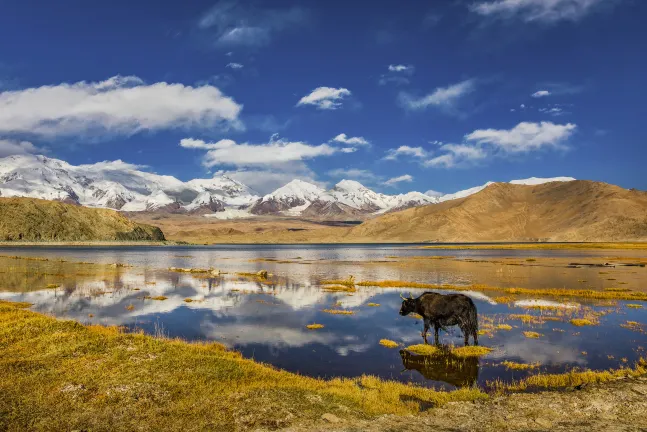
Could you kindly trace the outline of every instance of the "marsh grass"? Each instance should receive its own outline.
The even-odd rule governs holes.
[[[416,354],[428,356],[436,355],[441,353],[441,351],[438,347],[434,345],[422,344],[415,344],[417,345],[412,345],[405,348],[408,351]]]
[[[581,327],[582,326],[592,326],[597,325],[597,323],[589,319],[583,318],[575,318],[570,320],[570,323],[575,326]]]
[[[639,304],[626,304],[626,307],[630,308],[639,309],[643,308],[643,305]]]
[[[324,309],[323,312],[325,313],[337,315],[353,315],[354,313],[354,311],[338,309]]]
[[[55,283],[51,283],[46,285],[46,288],[51,289],[55,289],[60,287],[62,285]]]
[[[405,350],[415,354],[427,356],[453,356],[454,358],[463,359],[485,356],[493,350],[491,348],[480,346],[464,346],[460,347],[450,346],[439,346],[427,344],[417,344],[406,347]]]
[[[313,323],[314,324],[310,324],[306,325],[306,328],[311,329],[311,330],[324,328],[324,326],[323,324]]]
[[[372,307],[378,307],[381,305],[377,303],[368,303],[367,306]]]
[[[323,291],[326,292],[356,292],[356,290],[354,286],[344,285],[324,285],[323,287]]]
[[[500,292],[510,295],[545,296],[549,297],[582,298],[602,300],[632,300],[647,301],[647,292],[633,292],[629,289],[609,288],[602,291],[575,289],[543,288],[524,288],[514,287],[510,288],[504,287],[496,287],[482,284],[462,285],[421,283],[395,280],[386,280],[382,281],[363,281],[356,283],[357,286],[376,287],[428,289],[442,290],[463,291]]]
[[[451,347],[451,353],[455,356],[460,358],[481,357],[486,355],[492,351],[492,348],[481,346],[465,346],[461,347]]]
[[[618,249],[641,250],[647,249],[647,242],[645,243],[543,243],[521,244],[508,244],[504,243],[481,245],[438,245],[422,246],[423,249],[453,249],[457,250],[472,249],[484,250],[501,249],[524,250],[539,250],[580,249]]]
[[[400,345],[396,342],[391,340],[385,339],[381,339],[379,342],[379,344],[388,348],[396,348]]]
[[[509,331],[512,330],[512,326],[507,324],[500,324],[496,326],[496,329]]]
[[[509,361],[506,360],[501,363],[501,365],[505,366],[507,370],[529,370],[537,368],[540,366],[540,363],[520,363]]]
[[[144,299],[155,300],[159,301],[163,301],[168,299],[168,297],[164,296],[145,296]]]
[[[524,331],[523,333],[526,338],[531,338],[535,339],[536,338],[540,338],[542,335],[539,333],[531,331]]]
[[[326,412],[342,418],[370,418],[387,414],[407,415],[418,413],[422,405],[439,406],[452,401],[469,401],[488,398],[481,390],[471,388],[445,392],[380,379],[370,376],[324,380],[297,375],[249,360],[217,343],[189,343],[175,339],[158,339],[142,334],[126,333],[117,327],[85,326],[74,321],[60,320],[24,309],[24,305],[0,302],[0,411],[0,429],[20,431],[25,430],[186,430],[213,430],[217,431],[285,428],[293,424],[314,423]]]
[[[618,369],[613,369],[601,371],[583,370],[584,371],[574,370],[561,374],[536,374],[522,380],[509,383],[505,383],[498,381],[489,384],[498,392],[517,391],[523,391],[529,389],[549,389],[571,387],[594,383],[602,383],[618,379],[629,377],[638,377],[647,374],[647,360],[642,358],[638,360],[633,368],[622,367]]]

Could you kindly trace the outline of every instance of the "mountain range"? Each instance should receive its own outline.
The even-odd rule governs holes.
[[[489,186],[493,182],[451,194],[427,194],[414,191],[397,195],[389,195],[376,192],[353,180],[342,180],[331,189],[326,190],[317,185],[296,179],[267,195],[259,196],[254,190],[228,176],[217,176],[207,179],[196,179],[184,182],[174,177],[142,171],[140,167],[120,161],[101,162],[87,165],[72,165],[64,161],[40,155],[15,155],[0,159],[0,197],[27,197],[58,201],[90,207],[106,208],[129,212],[161,212],[199,214],[220,219],[229,219],[263,215],[272,215],[328,219],[365,219],[389,212],[462,198],[478,192]],[[516,179],[509,183],[532,185],[558,181],[573,181],[572,177]]]

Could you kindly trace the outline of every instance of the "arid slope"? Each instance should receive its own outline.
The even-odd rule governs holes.
[[[345,239],[358,241],[379,240],[401,242],[439,241],[444,242],[515,241],[647,241],[647,192],[628,190],[606,183],[587,181],[567,182],[556,182],[533,186],[496,183],[476,194],[465,198],[411,209],[382,216],[368,221],[350,230]]]
[[[160,228],[136,223],[114,210],[88,208],[59,202],[28,198],[0,198],[0,240],[5,241],[125,241],[139,240],[158,241],[164,240],[164,236]]]

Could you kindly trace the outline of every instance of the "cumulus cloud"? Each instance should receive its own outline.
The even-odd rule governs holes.
[[[576,125],[571,123],[561,125],[550,122],[530,123],[532,122],[522,122],[513,128],[508,130],[502,129],[485,129],[477,130],[465,136],[466,141],[473,142],[479,144],[488,144],[504,151],[513,153],[526,152],[539,149],[545,147],[558,147],[574,133],[576,129]]]
[[[412,147],[404,145],[399,147],[396,149],[389,149],[387,152],[387,156],[383,159],[390,160],[396,160],[400,156],[409,156],[419,158],[424,158],[427,156],[427,152],[421,147]]]
[[[320,109],[337,109],[342,105],[341,101],[344,97],[352,95],[348,89],[344,88],[318,87],[309,94],[301,98],[297,104],[297,106],[309,105],[313,105]]]
[[[405,174],[400,176],[391,178],[385,181],[384,185],[390,186],[394,186],[402,182],[411,182],[413,181],[413,177],[409,174]]]
[[[436,198],[443,197],[441,196],[445,195],[444,193],[433,190],[427,190],[425,193],[425,195]]]
[[[550,95],[551,93],[547,90],[539,90],[531,95],[532,97],[537,98],[545,97]]]
[[[341,143],[349,145],[360,146],[367,146],[371,144],[363,137],[348,137],[345,133],[341,133],[332,139],[332,141]]]
[[[1,158],[13,155],[34,154],[46,153],[46,150],[36,146],[32,143],[27,141],[23,141],[0,139],[0,158]]]
[[[577,21],[593,11],[597,7],[604,3],[609,4],[609,0],[495,0],[493,1],[480,1],[470,5],[470,10],[473,12],[483,16],[504,19],[519,19],[526,22],[537,22],[552,23],[564,20],[571,21]]]
[[[274,165],[289,162],[306,160],[321,156],[328,156],[338,151],[338,149],[327,144],[323,144],[316,146],[301,142],[291,142],[280,139],[272,139],[269,143],[261,144],[237,143],[230,139],[224,139],[214,143],[192,138],[186,138],[181,140],[180,144],[183,148],[208,150],[203,159],[203,164],[208,167],[220,165],[231,165],[243,167],[266,165]]]
[[[464,144],[443,144],[438,151],[445,152],[424,162],[425,166],[450,168],[465,165],[484,159],[488,156],[487,152],[483,148]]]
[[[350,147],[348,148],[343,148],[339,150],[343,153],[352,153],[358,150],[354,147]]]
[[[378,81],[379,85],[385,85],[391,83],[398,85],[407,85],[410,81],[408,77],[414,74],[415,69],[413,65],[391,64],[388,67],[388,72],[380,75],[380,77]]]
[[[225,48],[235,46],[260,47],[269,44],[275,35],[287,29],[304,25],[308,20],[308,13],[305,9],[298,7],[293,7],[286,9],[263,9],[244,4],[240,2],[223,1],[218,3],[200,18],[197,29],[207,35],[214,46]]]
[[[233,62],[231,62],[227,64],[226,67],[233,69],[240,69],[244,67],[245,66],[239,63]]]
[[[231,98],[224,95],[218,88],[208,85],[196,87],[160,82],[148,85],[135,76],[115,76],[104,81],[67,83],[10,91],[0,92],[0,133],[20,133],[50,137],[97,133],[106,133],[130,135],[143,131],[177,128],[211,128],[219,126],[225,128],[243,128],[238,117],[242,107]]]
[[[399,94],[400,102],[406,109],[415,110],[423,110],[430,106],[443,107],[452,107],[459,99],[473,91],[475,87],[474,80],[467,80],[445,87],[436,88],[433,92],[421,98],[417,98],[405,92]]]
[[[561,125],[550,122],[531,123],[527,122],[522,122],[510,129],[484,129],[476,130],[464,136],[464,142],[460,144],[444,144],[440,146],[438,151],[429,159],[424,162],[425,166],[450,168],[455,167],[466,166],[495,157],[503,157],[513,154],[519,154],[546,149],[555,149],[564,148],[564,144],[576,129],[576,125],[570,123]]]

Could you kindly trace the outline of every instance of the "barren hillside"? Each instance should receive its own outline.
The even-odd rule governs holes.
[[[587,181],[555,182],[532,186],[495,183],[478,193],[465,198],[411,209],[386,215],[370,220],[350,230],[345,241],[384,241],[407,242],[429,241],[450,242],[511,241],[642,241],[647,240],[647,192],[628,190],[606,183]]]

